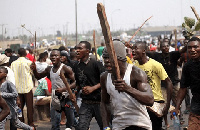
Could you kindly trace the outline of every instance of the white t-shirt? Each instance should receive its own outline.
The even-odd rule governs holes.
[[[15,85],[15,78],[14,73],[9,67],[5,66],[4,66],[8,71],[7,78],[6,79],[11,82]]]

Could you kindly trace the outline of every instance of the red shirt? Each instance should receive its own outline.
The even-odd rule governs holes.
[[[35,62],[36,60],[35,59],[33,54],[32,56],[29,52],[26,56],[30,61]]]

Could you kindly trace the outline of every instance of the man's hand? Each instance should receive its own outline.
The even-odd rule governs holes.
[[[65,92],[66,90],[66,88],[57,88],[55,91],[59,93]]]
[[[76,98],[75,94],[71,94],[73,95],[69,95],[69,97],[72,102],[76,102]]]
[[[82,93],[86,95],[87,95],[93,92],[94,90],[94,88],[90,86],[86,86],[82,88]]]
[[[116,79],[118,80],[114,80],[115,89],[119,91],[120,92],[126,92],[129,88],[129,87],[125,82],[125,81],[121,79]]]
[[[32,62],[31,67],[30,65],[31,70],[34,70],[32,71],[36,70],[36,66],[35,62]]]
[[[174,116],[173,117],[173,112],[177,113],[175,114],[178,115],[179,111],[179,110],[175,108],[174,110],[170,111],[171,115],[171,120]]]

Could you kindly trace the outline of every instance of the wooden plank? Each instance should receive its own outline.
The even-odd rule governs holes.
[[[112,73],[116,80],[117,79],[121,79],[120,75],[120,71],[119,68],[116,54],[114,48],[111,34],[110,29],[109,22],[108,24],[107,17],[105,11],[104,5],[102,3],[98,3],[97,6],[97,11],[101,26],[103,35],[104,37],[107,50],[112,67],[112,69],[113,73]]]
[[[71,97],[73,97],[73,94],[71,89],[65,76],[63,73],[60,73],[60,77],[65,85],[70,96]],[[76,102],[77,101],[73,102],[72,102],[78,114],[79,111],[79,108]]]

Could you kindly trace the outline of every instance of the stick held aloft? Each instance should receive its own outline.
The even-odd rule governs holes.
[[[102,3],[98,3],[97,6],[97,11],[101,26],[103,35],[104,37],[107,50],[107,51],[109,55],[110,62],[112,66],[113,75],[115,76],[115,79],[119,79],[121,78],[120,76],[120,72],[119,68],[116,54],[114,48],[111,34],[110,29],[109,22],[108,24],[107,17],[105,11],[104,5]]]

